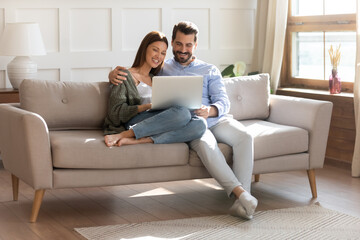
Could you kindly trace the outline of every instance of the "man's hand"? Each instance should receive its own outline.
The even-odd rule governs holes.
[[[126,80],[126,76],[129,75],[123,71],[121,71],[126,69],[125,67],[117,66],[115,69],[110,72],[108,76],[110,83],[114,84],[115,85],[122,84],[122,82]]]
[[[194,112],[197,116],[204,117],[202,118],[207,119],[209,117],[217,117],[218,115],[218,111],[217,107],[213,106],[208,106],[202,105],[200,109],[195,110]]]
[[[195,110],[194,112],[197,116],[202,117],[205,119],[207,119],[209,117],[211,106],[208,106],[202,105],[200,109]]]

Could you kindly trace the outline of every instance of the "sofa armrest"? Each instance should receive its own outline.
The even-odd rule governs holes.
[[[309,169],[319,168],[323,167],[331,118],[333,104],[331,102],[294,97],[275,95],[270,95],[270,114],[267,120],[279,124],[299,127],[305,129],[309,132],[309,159],[310,157]]]
[[[52,188],[52,172],[53,168],[52,165],[51,152],[48,128],[45,122],[40,115],[21,109],[11,104],[0,104],[0,150],[4,166],[7,170],[31,186],[35,189],[41,189]]]

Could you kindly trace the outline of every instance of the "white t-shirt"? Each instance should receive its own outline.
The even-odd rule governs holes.
[[[137,85],[137,89],[140,95],[141,99],[141,104],[144,104],[151,103],[152,91],[152,87],[142,82],[141,82]]]

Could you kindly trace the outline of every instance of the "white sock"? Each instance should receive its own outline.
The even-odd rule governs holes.
[[[230,211],[229,209],[231,215],[237,217],[242,217],[242,218],[250,220],[253,216],[252,215],[248,215],[245,209],[242,205],[239,199],[236,199],[234,203],[230,209]]]
[[[246,210],[246,214],[249,216],[252,216],[254,213],[258,203],[258,200],[249,193],[247,192],[242,192],[244,193],[240,194],[239,200],[241,204],[244,208]]]

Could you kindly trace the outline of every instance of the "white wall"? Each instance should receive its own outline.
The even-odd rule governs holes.
[[[230,64],[240,60],[251,63],[253,53],[257,0],[143,0],[24,0],[1,0],[0,7],[0,33],[2,33],[7,22],[39,22],[48,55],[44,56],[31,57],[38,63],[38,78],[54,81],[107,81],[108,72],[117,65],[130,66],[135,56],[136,51],[142,39],[148,31],[157,30],[164,32],[171,41],[172,26],[180,20],[188,20],[197,24],[200,30],[198,49],[195,54],[199,58],[205,61],[213,63],[221,69]],[[0,88],[11,87],[6,75],[6,67],[13,57],[0,56]],[[168,51],[167,58],[172,57],[171,46]]]

